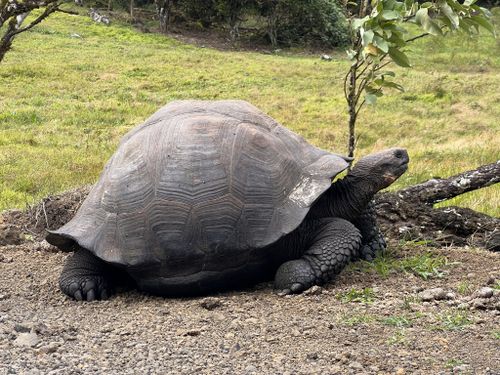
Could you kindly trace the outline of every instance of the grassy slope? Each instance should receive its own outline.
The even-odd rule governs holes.
[[[322,62],[317,57],[281,56],[242,52],[221,52],[184,45],[158,35],[139,33],[125,26],[115,25],[108,27],[94,24],[89,18],[56,14],[34,30],[20,36],[0,67],[0,209],[23,206],[45,195],[94,181],[123,134],[170,100],[186,98],[222,99],[237,98],[248,100],[319,147],[344,153],[346,140],[346,113],[341,83],[348,64],[342,57],[332,62]],[[396,185],[403,186],[437,176],[447,176],[500,158],[500,41],[485,35],[470,41],[431,39],[418,41],[413,48],[414,70],[397,70],[407,90],[404,94],[393,93],[382,99],[376,107],[364,109],[359,122],[360,137],[359,154],[397,145],[407,147],[412,158],[411,169]],[[500,216],[500,186],[461,196],[454,203]],[[71,37],[76,32],[81,38]]]

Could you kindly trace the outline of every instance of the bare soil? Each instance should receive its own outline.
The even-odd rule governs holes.
[[[46,228],[57,228],[71,218],[89,191],[88,186],[48,198],[25,211],[13,210],[0,213],[0,374],[135,374],[158,373],[181,374],[447,374],[500,374],[500,254],[471,248],[427,248],[416,246],[397,247],[396,256],[402,258],[428,251],[449,259],[443,277],[425,280],[413,274],[394,269],[385,277],[366,267],[350,266],[336,280],[323,288],[315,288],[302,295],[281,297],[274,294],[271,283],[261,284],[251,289],[226,293],[205,298],[167,299],[145,295],[134,290],[124,290],[107,301],[80,303],[70,300],[59,291],[58,278],[67,255],[43,241]],[[441,300],[424,301],[420,293],[439,287],[450,295]],[[349,298],[353,291],[360,292],[365,288],[371,288],[368,298]],[[492,296],[481,299],[480,289],[488,286]]]
[[[132,374],[142,373],[199,374],[447,374],[451,373],[500,374],[500,297],[497,292],[478,308],[474,308],[474,290],[496,283],[500,277],[500,254],[477,250],[454,248],[434,250],[452,262],[445,277],[426,281],[412,274],[396,272],[384,278],[373,272],[359,271],[354,266],[344,271],[337,280],[322,288],[312,290],[309,295],[282,297],[274,295],[271,284],[262,284],[249,290],[226,293],[206,298],[168,299],[145,295],[133,290],[123,291],[106,302],[79,303],[68,299],[58,290],[58,277],[67,254],[59,252],[45,242],[26,242],[22,244],[0,247],[0,374]],[[422,302],[417,293],[438,286],[457,295],[450,300]],[[353,302],[341,297],[353,289],[360,290],[373,287],[373,301]],[[416,247],[400,251],[407,256],[423,250]],[[469,286],[466,293],[462,290],[465,280]]]

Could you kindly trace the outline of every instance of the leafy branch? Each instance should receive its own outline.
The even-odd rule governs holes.
[[[349,15],[352,35],[351,47],[347,52],[351,65],[344,79],[344,94],[348,105],[349,115],[349,128],[348,155],[353,157],[356,145],[356,122],[361,108],[366,104],[372,105],[376,103],[377,99],[384,95],[386,89],[395,89],[404,92],[404,87],[395,81],[395,72],[384,69],[391,63],[407,68],[411,67],[411,63],[405,51],[410,43],[427,36],[444,36],[452,32],[460,31],[468,35],[478,33],[481,27],[495,35],[494,29],[489,20],[491,15],[487,9],[475,5],[476,0],[465,0],[462,4],[455,0],[437,0],[421,3],[414,0],[397,1],[393,0],[371,0],[371,9],[368,14],[368,2],[365,0],[359,7],[357,16]],[[410,32],[403,26],[407,24],[416,24],[422,31],[419,35],[408,37]],[[357,5],[352,2],[347,5]]]
[[[0,62],[2,61],[6,53],[10,50],[15,37],[19,34],[32,28],[41,22],[51,14],[58,11],[66,13],[70,13],[70,11],[66,11],[59,8],[66,0],[0,0],[0,31],[3,27],[3,33],[0,37]],[[24,22],[34,9],[43,9],[43,11],[25,26],[23,26]]]

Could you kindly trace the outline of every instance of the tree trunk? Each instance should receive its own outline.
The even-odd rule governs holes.
[[[160,27],[160,32],[166,34],[168,31],[169,24],[170,18],[170,13],[172,2],[171,0],[155,0],[155,3],[159,19]]]
[[[500,181],[500,161],[444,179],[432,179],[423,183],[408,187],[392,193],[383,193],[376,195],[375,204],[379,224],[383,232],[390,238],[419,241],[425,241],[431,244],[441,245],[469,245],[483,247],[493,251],[500,251],[500,219],[477,212],[467,208],[451,207],[433,208],[433,204],[479,188],[490,186]]]

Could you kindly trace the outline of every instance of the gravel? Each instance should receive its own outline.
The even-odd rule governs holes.
[[[106,302],[79,303],[68,299],[57,289],[58,277],[67,256],[40,242],[0,247],[2,259],[0,267],[0,374],[310,374],[450,374],[454,366],[475,374],[499,374],[499,341],[498,292],[488,282],[492,274],[497,280],[500,273],[500,255],[483,251],[452,248],[433,251],[448,258],[453,265],[445,278],[423,280],[409,273],[395,272],[386,277],[352,268],[343,272],[335,282],[321,288],[313,288],[305,295],[282,297],[274,295],[271,283],[258,285],[254,288],[201,298],[167,299],[145,295],[133,290],[123,291]],[[353,289],[361,290],[371,287],[374,293],[373,302],[348,302],[340,297]],[[445,316],[468,315],[464,325],[450,328],[442,323]],[[441,288],[446,297],[422,302],[418,293]],[[468,296],[458,293],[458,286],[472,272],[475,278],[467,280],[475,291]],[[447,293],[454,293],[457,304],[450,307]],[[476,309],[472,307],[479,299],[487,308]],[[403,251],[418,252],[418,247]],[[494,293],[485,290],[487,285]]]

